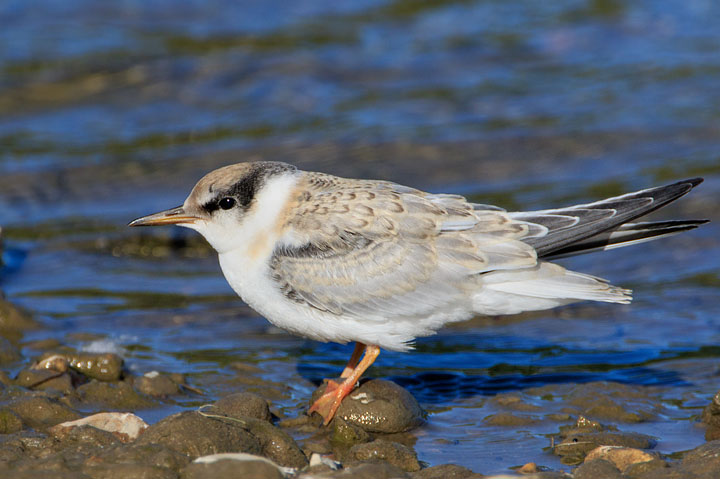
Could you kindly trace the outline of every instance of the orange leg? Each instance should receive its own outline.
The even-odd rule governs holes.
[[[308,415],[317,412],[324,418],[324,425],[328,424],[335,414],[342,401],[352,390],[362,375],[376,359],[380,352],[380,347],[372,345],[363,346],[361,347],[356,346],[356,350],[353,354],[348,367],[355,357],[359,355],[358,349],[365,349],[365,353],[361,361],[352,369],[347,377],[340,384],[330,379],[327,383],[326,392],[318,399],[313,404],[308,411]]]
[[[362,343],[358,342],[355,345],[355,347],[350,359],[343,371],[340,377],[344,379],[350,375],[357,365],[360,358],[365,351],[366,345]]]

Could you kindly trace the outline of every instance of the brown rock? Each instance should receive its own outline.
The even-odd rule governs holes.
[[[8,434],[12,433],[17,432],[23,429],[23,423],[21,419],[18,415],[8,408],[5,407],[0,409],[0,434]]]
[[[50,398],[39,396],[31,396],[16,401],[8,406],[11,410],[21,418],[24,423],[33,428],[38,430],[42,430],[60,423],[81,418],[80,414]]]
[[[159,373],[153,371],[135,379],[133,385],[137,390],[144,394],[155,397],[165,397],[175,395],[180,392],[180,387],[167,375]]]
[[[72,379],[69,374],[50,370],[24,369],[18,373],[15,383],[20,386],[30,389],[41,390],[49,390],[53,389],[67,394],[73,391]]]
[[[87,459],[86,463],[88,466],[102,464],[141,464],[152,465],[173,470],[178,471],[187,466],[191,459],[186,455],[159,444],[137,444],[137,441],[132,443],[124,444],[111,448],[101,454]]]
[[[233,394],[224,397],[215,402],[215,410],[225,415],[232,417],[249,417],[267,421],[271,421],[271,415],[267,401],[259,395],[248,392],[243,392],[239,393]]]
[[[149,427],[136,441],[137,445],[159,444],[194,458],[207,455],[226,452],[246,452],[252,454],[258,454],[262,453],[262,447],[258,439],[239,425],[204,417],[197,413],[188,411],[179,413],[168,417]]]
[[[343,478],[352,479],[405,479],[410,477],[403,470],[392,464],[385,462],[379,463],[369,463],[354,465],[345,469],[339,474],[333,476],[339,479]]]
[[[87,426],[111,433],[122,442],[127,442],[134,441],[149,426],[142,419],[131,413],[125,413],[113,412],[111,413],[100,413],[76,420],[62,423],[52,427],[47,431],[57,437],[66,434],[70,430],[74,428]]]
[[[415,472],[411,474],[412,479],[480,479],[484,476],[459,465],[451,464],[446,464],[444,465],[434,466]]]
[[[156,405],[156,402],[147,397],[142,395],[132,387],[129,383],[121,381],[115,383],[93,380],[88,383],[78,387],[76,390],[83,402],[109,409],[122,410],[134,410],[150,408]]]
[[[623,474],[629,466],[635,464],[653,460],[655,457],[648,453],[638,449],[615,446],[600,446],[589,452],[585,459],[585,463],[597,459],[603,459],[613,463]]]
[[[245,459],[241,460],[229,458],[219,458],[206,462],[195,462],[189,465],[183,472],[181,476],[182,479],[283,479],[284,475],[277,467],[266,461]]]
[[[500,426],[510,426],[515,427],[524,426],[537,423],[536,419],[530,417],[517,415],[512,413],[496,413],[488,416],[484,418],[483,422],[489,425]]]
[[[529,462],[524,465],[518,469],[518,473],[519,472],[523,474],[533,474],[538,472],[538,468],[536,463],[532,462]]]
[[[0,365],[8,364],[12,363],[21,359],[21,355],[17,347],[16,347],[7,339],[1,336],[0,337]]]
[[[177,473],[169,469],[145,464],[105,464],[101,465],[94,465],[83,468],[83,473],[93,479],[127,479],[131,478],[154,479],[177,479]]]
[[[612,462],[601,459],[596,459],[596,460],[585,462],[574,471],[573,478],[576,479],[622,479],[622,474]]]
[[[420,465],[413,450],[399,443],[379,439],[372,442],[353,446],[348,452],[348,455],[351,460],[367,462],[385,461],[405,471],[420,471]]]
[[[403,432],[415,428],[424,422],[424,414],[418,403],[410,393],[393,382],[382,380],[369,380],[353,391],[344,399],[335,416],[340,417],[349,424],[354,424],[368,432],[383,433],[392,433]],[[313,395],[313,401],[325,390],[323,385]]]

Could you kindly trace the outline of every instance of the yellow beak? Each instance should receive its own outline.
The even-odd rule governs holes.
[[[200,218],[186,214],[185,210],[180,206],[136,219],[127,225],[132,227],[139,226],[153,226],[175,224],[193,223]]]

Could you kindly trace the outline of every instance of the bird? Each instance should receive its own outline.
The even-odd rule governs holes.
[[[309,407],[308,414],[319,413],[327,426],[342,402],[382,350],[408,351],[416,338],[432,335],[444,325],[482,315],[502,315],[547,309],[586,300],[614,303],[630,303],[632,291],[611,285],[607,280],[567,269],[551,260],[573,255],[616,248],[661,238],[698,227],[708,220],[634,221],[674,201],[702,182],[702,178],[693,178],[585,204],[537,211],[508,211],[496,206],[473,203],[461,195],[430,193],[389,181],[343,178],[324,173],[303,171],[288,163],[256,160],[215,169],[200,179],[181,206],[135,219],[128,226],[178,225],[198,231],[218,253],[220,267],[229,285],[251,307],[276,326],[290,333],[322,342],[355,343],[354,350],[338,381],[326,380],[325,392]]]

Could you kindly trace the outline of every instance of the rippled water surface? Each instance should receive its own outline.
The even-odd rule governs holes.
[[[687,450],[704,440],[693,420],[717,388],[720,335],[720,239],[718,207],[720,181],[720,7],[712,1],[587,1],[291,2],[100,2],[74,1],[6,2],[0,9],[0,215],[5,245],[0,286],[9,300],[29,310],[45,327],[24,337],[27,342],[50,337],[74,347],[115,348],[135,373],[157,370],[184,373],[204,395],[181,398],[141,415],[152,421],[181,408],[194,407],[244,385],[232,384],[234,362],[260,365],[262,378],[277,384],[277,412],[291,417],[302,413],[316,382],[339,372],[352,347],[306,341],[274,329],[234,296],[222,277],[213,252],[189,231],[129,231],[124,224],[135,217],[179,204],[201,174],[221,165],[251,159],[275,159],[345,176],[384,178],[433,191],[454,192],[511,209],[535,209],[590,200],[685,177],[704,176],[707,182],[659,216],[714,220],[694,232],[641,246],[565,260],[563,264],[634,289],[633,305],[582,304],[552,311],[497,319],[477,318],[418,341],[416,352],[382,354],[369,375],[391,378],[411,390],[429,412],[428,424],[415,432],[418,457],[429,464],[455,462],[488,474],[530,461],[558,468],[558,459],[543,450],[560,424],[549,417],[565,410],[563,401],[551,399],[585,382],[606,381],[645,385],[665,406],[632,429],[659,437],[658,451]],[[549,418],[519,427],[499,427],[485,420],[508,393],[522,394]]]

